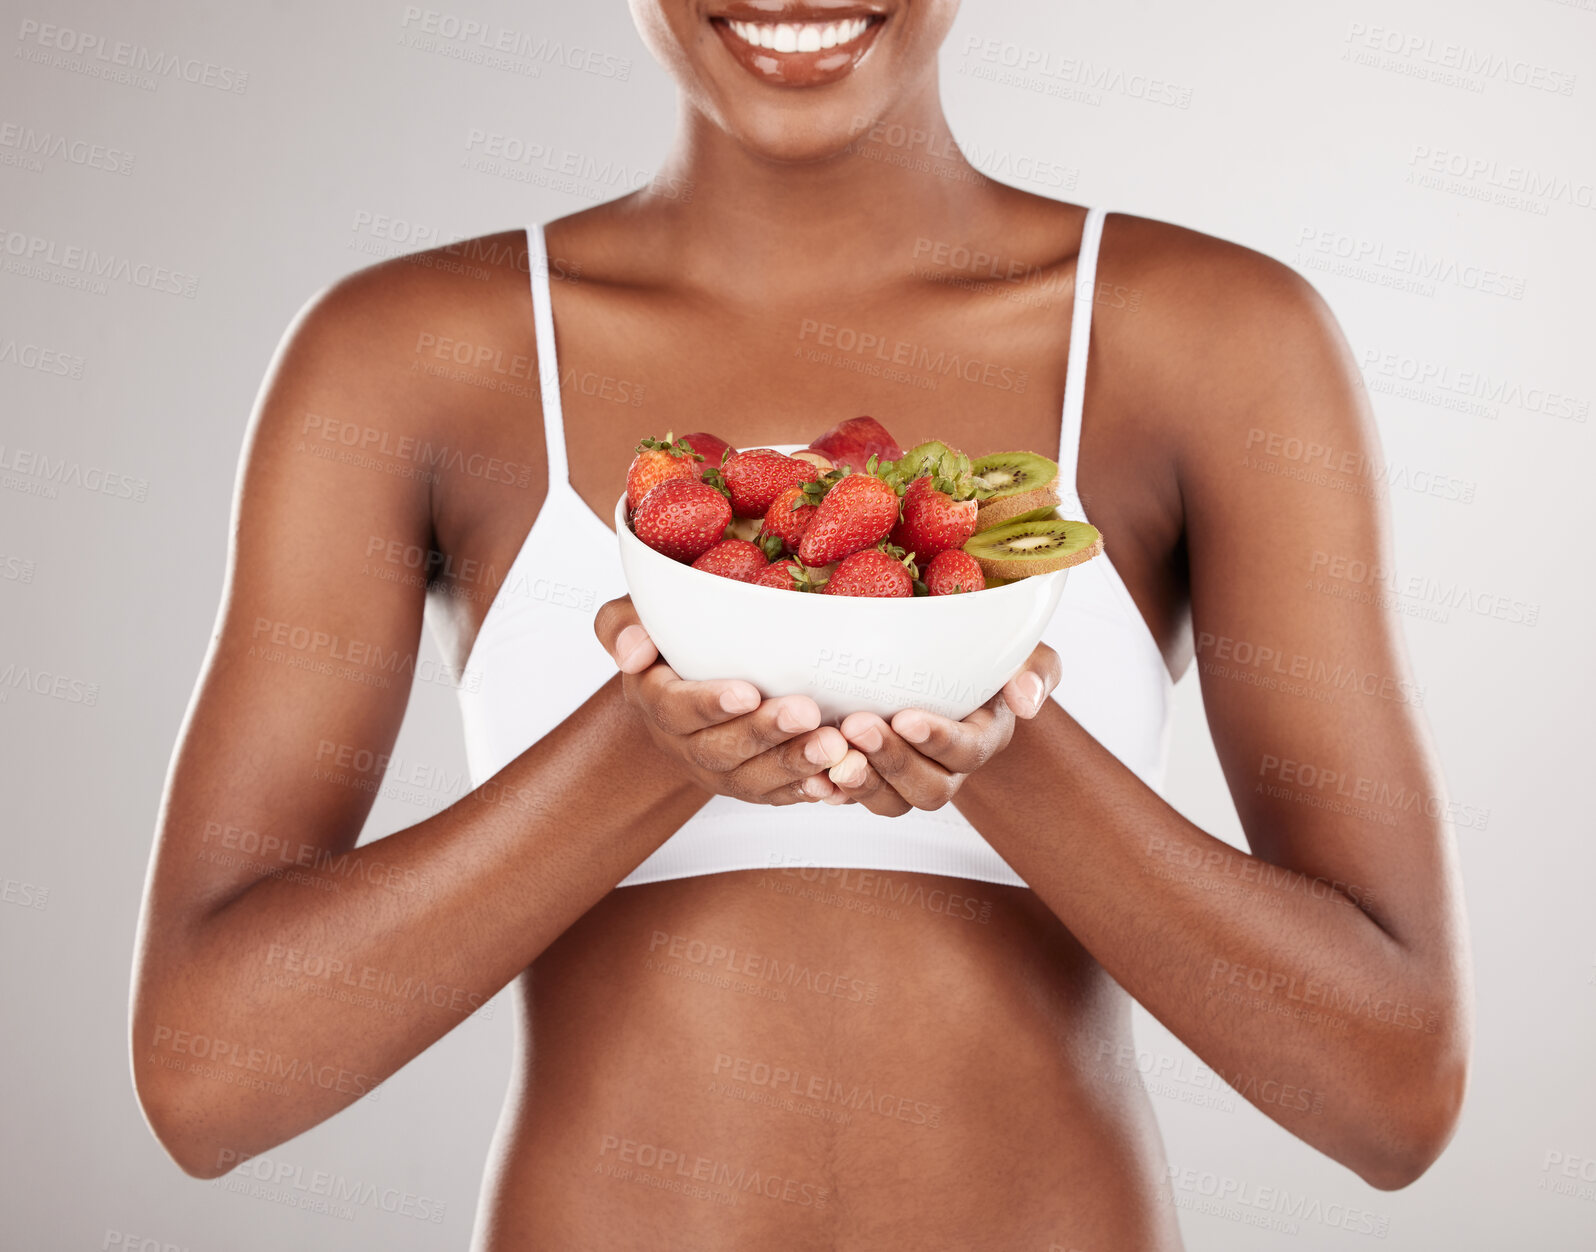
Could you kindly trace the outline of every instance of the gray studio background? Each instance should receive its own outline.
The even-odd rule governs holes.
[[[622,0],[563,5],[443,0],[438,16],[597,51],[628,74],[587,72],[527,54],[500,68],[472,62],[465,40],[426,34],[425,5],[289,0],[243,5],[0,3],[0,465],[26,452],[77,463],[101,491],[0,471],[0,1246],[33,1250],[138,1246],[134,1236],[185,1250],[464,1248],[512,1049],[506,1004],[460,1028],[363,1103],[269,1155],[271,1164],[209,1185],[183,1178],[148,1135],[131,1092],[125,1041],[130,950],[162,777],[218,605],[231,488],[244,425],[268,358],[294,311],[323,284],[382,255],[569,213],[617,192],[613,183],[546,171],[521,182],[470,167],[476,131],[545,144],[554,167],[609,165],[642,182],[673,129],[672,89],[635,36]],[[949,117],[979,166],[1043,194],[1160,217],[1245,243],[1303,269],[1330,300],[1365,368],[1392,468],[1397,570],[1417,679],[1447,767],[1469,896],[1480,1006],[1474,1086],[1455,1142],[1433,1171],[1407,1192],[1377,1193],[1202,1076],[1186,1049],[1141,1013],[1137,1041],[1174,1167],[1206,1172],[1174,1187],[1190,1249],[1585,1249],[1596,1245],[1596,858],[1590,813],[1592,396],[1596,396],[1590,294],[1596,275],[1596,1],[1318,3],[968,0],[942,56]],[[1197,823],[1241,844],[1191,674],[1180,686],[1170,799]],[[101,250],[172,271],[192,295],[116,278],[86,291],[14,255],[32,239]],[[418,684],[396,752],[460,778],[464,764],[452,691]],[[79,72],[121,40],[211,71],[147,84]],[[332,1215],[304,1208],[305,1192],[262,1182],[278,1168],[338,1174],[372,1196]],[[1081,58],[1111,75],[1100,88],[1056,79],[993,82],[992,72],[1031,54]],[[1294,1232],[1263,1228],[1237,1189],[1284,1188],[1316,1205]],[[379,799],[366,838],[411,824],[453,795],[414,787]],[[379,1197],[398,1192],[443,1202],[438,1224],[390,1212]],[[1404,250],[1422,250],[1446,268],[1411,291]],[[65,679],[54,695],[11,681],[26,669]]]

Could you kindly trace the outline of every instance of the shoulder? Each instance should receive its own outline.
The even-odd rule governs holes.
[[[327,284],[304,301],[281,336],[256,398],[244,447],[246,484],[292,481],[306,492],[351,492],[362,498],[405,496],[422,503],[436,500],[457,461],[488,455],[502,460],[515,446],[518,466],[526,450],[513,442],[524,428],[528,411],[539,413],[538,378],[524,231],[481,236],[367,265]]]
[[[1328,305],[1308,280],[1291,267],[1251,247],[1170,223],[1116,212],[1107,217],[1098,272],[1099,283],[1114,289],[1117,303],[1144,322],[1144,331],[1186,366],[1203,360],[1219,367],[1244,362],[1265,346],[1288,341],[1296,346],[1327,345],[1339,338],[1339,330]],[[1105,290],[1099,289],[1099,306],[1105,303]]]
[[[499,337],[530,323],[528,248],[524,231],[516,230],[462,240],[423,251],[396,256],[346,274],[312,294],[296,315],[287,339],[304,350],[355,355],[377,364],[395,354],[422,354],[440,338]]]
[[[498,379],[536,382],[526,237],[518,230],[486,235],[394,257],[357,269],[323,286],[304,301],[285,329],[267,374],[265,400],[275,396],[279,403],[265,406],[264,421],[277,412],[297,413],[314,407],[347,415],[361,409],[387,425],[417,428],[441,413],[458,420],[463,406],[494,402]]]
[[[1366,396],[1354,356],[1328,303],[1306,278],[1286,264],[1241,244],[1166,222],[1115,212],[1106,221],[1094,295],[1094,364],[1137,412],[1156,416],[1164,435],[1190,459],[1199,459],[1203,445],[1219,442],[1227,450],[1262,424],[1283,435],[1304,435],[1363,449],[1374,442]]]

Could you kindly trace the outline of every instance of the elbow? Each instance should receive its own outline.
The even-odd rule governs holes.
[[[1422,1076],[1410,1075],[1401,1092],[1385,1099],[1379,1113],[1366,1119],[1366,1126],[1380,1128],[1378,1134],[1368,1136],[1356,1159],[1346,1162],[1367,1184],[1381,1191],[1396,1191],[1412,1185],[1430,1169],[1452,1139],[1460,1117],[1468,1082],[1468,1057],[1464,1054],[1434,1058]]]
[[[134,1082],[140,1108],[152,1135],[173,1162],[189,1177],[209,1181],[223,1176],[238,1164],[240,1157],[217,1137],[205,1130],[207,1123],[213,1123],[217,1110],[197,1109],[178,1099],[166,1084],[146,1075],[139,1075]]]

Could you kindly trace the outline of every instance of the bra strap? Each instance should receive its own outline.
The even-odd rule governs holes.
[[[1078,255],[1073,300],[1071,334],[1068,354],[1058,460],[1061,513],[1084,520],[1086,514],[1077,492],[1076,480],[1084,401],[1086,373],[1099,248],[1107,209],[1094,206],[1086,214]]]
[[[558,484],[566,483],[569,478],[560,391],[560,375],[556,349],[549,280],[549,269],[543,225],[535,222],[526,228],[542,411],[543,415],[549,490],[553,492]]]

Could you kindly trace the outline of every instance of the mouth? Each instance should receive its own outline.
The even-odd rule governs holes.
[[[790,4],[774,5],[742,3],[729,7],[731,11],[709,19],[733,59],[762,82],[787,87],[809,87],[834,82],[850,74],[873,45],[887,19],[886,15],[863,6],[831,7]]]

